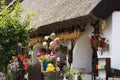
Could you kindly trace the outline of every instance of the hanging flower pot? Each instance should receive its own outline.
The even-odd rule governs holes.
[[[109,45],[108,44],[108,40],[105,39],[107,38],[102,37],[101,34],[92,34],[91,38],[90,39],[90,44],[92,48],[96,49],[97,53],[101,55],[104,53],[102,52],[108,51]]]

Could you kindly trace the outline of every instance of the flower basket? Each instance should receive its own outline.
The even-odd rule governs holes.
[[[56,62],[54,62],[56,58],[56,55],[52,53],[53,54],[44,54],[46,53],[42,54],[44,52],[42,52],[37,54],[37,58],[40,60],[42,68],[42,71],[46,71],[47,65],[50,63],[54,65],[56,65],[54,63]]]
[[[101,36],[101,34],[93,34],[90,39],[90,43],[91,47],[97,51],[97,53],[98,53],[102,54],[103,52],[108,51],[109,47],[108,42],[109,41],[105,39],[107,38]]]

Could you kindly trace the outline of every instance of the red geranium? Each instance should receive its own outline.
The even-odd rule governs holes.
[[[26,62],[28,62],[28,58],[27,58],[23,60],[25,61],[24,62],[28,63]]]
[[[18,57],[22,62],[24,58],[24,56],[20,55],[19,55]]]
[[[24,68],[23,66],[24,70],[28,70],[28,64],[24,64]]]
[[[95,48],[98,49],[98,47],[102,48],[103,50],[105,47],[106,44],[107,46],[106,38],[103,37],[99,34],[93,34],[90,39],[90,45]]]
[[[45,52],[41,52],[41,55],[45,55]]]
[[[107,38],[102,38],[102,41],[105,41],[106,39]]]
[[[93,45],[93,39],[91,37],[90,41],[90,45]]]
[[[99,44],[100,49],[101,48],[104,48],[104,44],[100,43],[102,44]]]
[[[96,34],[96,37],[99,38],[100,38],[100,34]]]

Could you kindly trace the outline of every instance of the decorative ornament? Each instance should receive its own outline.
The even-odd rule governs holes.
[[[50,49],[52,49],[52,50],[56,48],[57,46],[57,44],[53,41],[51,41],[50,44]]]
[[[49,72],[54,72],[55,70],[55,68],[53,64],[49,63],[47,66],[47,67],[46,71]]]
[[[44,39],[44,40],[48,40],[49,36],[45,36]]]
[[[58,37],[54,39],[54,43],[55,41],[57,45],[58,44],[60,43],[60,37],[59,39]]]
[[[51,33],[50,38],[53,39],[54,39],[55,35],[55,33]]]
[[[80,29],[75,29],[74,31],[70,32],[64,32],[56,35],[55,33],[52,33],[48,36],[43,37],[45,38],[41,37],[35,37],[31,39],[30,40],[28,46],[31,47],[35,45],[36,43],[41,42],[44,40],[48,41],[48,39],[52,39],[52,41],[55,37],[58,38],[58,36],[60,40],[68,40],[75,39],[81,36],[82,32],[81,34]]]
[[[43,44],[42,44],[44,49],[47,49],[47,42],[43,42]]]
[[[55,35],[61,39],[59,40],[68,40],[75,39],[81,36],[81,33],[79,29],[77,29],[72,32],[64,32],[60,34]]]
[[[102,20],[102,29],[103,31],[106,27],[106,21],[104,20]]]
[[[54,50],[50,47],[49,48],[50,50]]]

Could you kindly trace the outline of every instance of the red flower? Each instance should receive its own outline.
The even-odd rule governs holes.
[[[90,41],[93,41],[93,38],[90,38]]]
[[[105,45],[101,43],[100,42],[99,47],[103,48],[104,46]]]
[[[102,41],[105,41],[106,39],[107,38],[102,38]]]
[[[66,66],[66,63],[62,63],[62,66]]]
[[[23,68],[25,69],[23,70],[28,70],[28,64],[25,64]]]
[[[96,37],[99,38],[100,38],[100,34],[96,34]]]
[[[93,45],[93,41],[90,41],[90,45],[92,46]]]
[[[41,55],[45,55],[45,52],[41,52]]]
[[[18,57],[22,62],[24,58],[24,56],[20,55],[19,55]]]
[[[28,62],[28,58],[27,57],[24,61],[27,63]]]
[[[92,47],[93,43],[93,38],[91,38],[90,40],[90,44]]]
[[[91,37],[90,42],[91,47],[93,44],[93,39]]]

